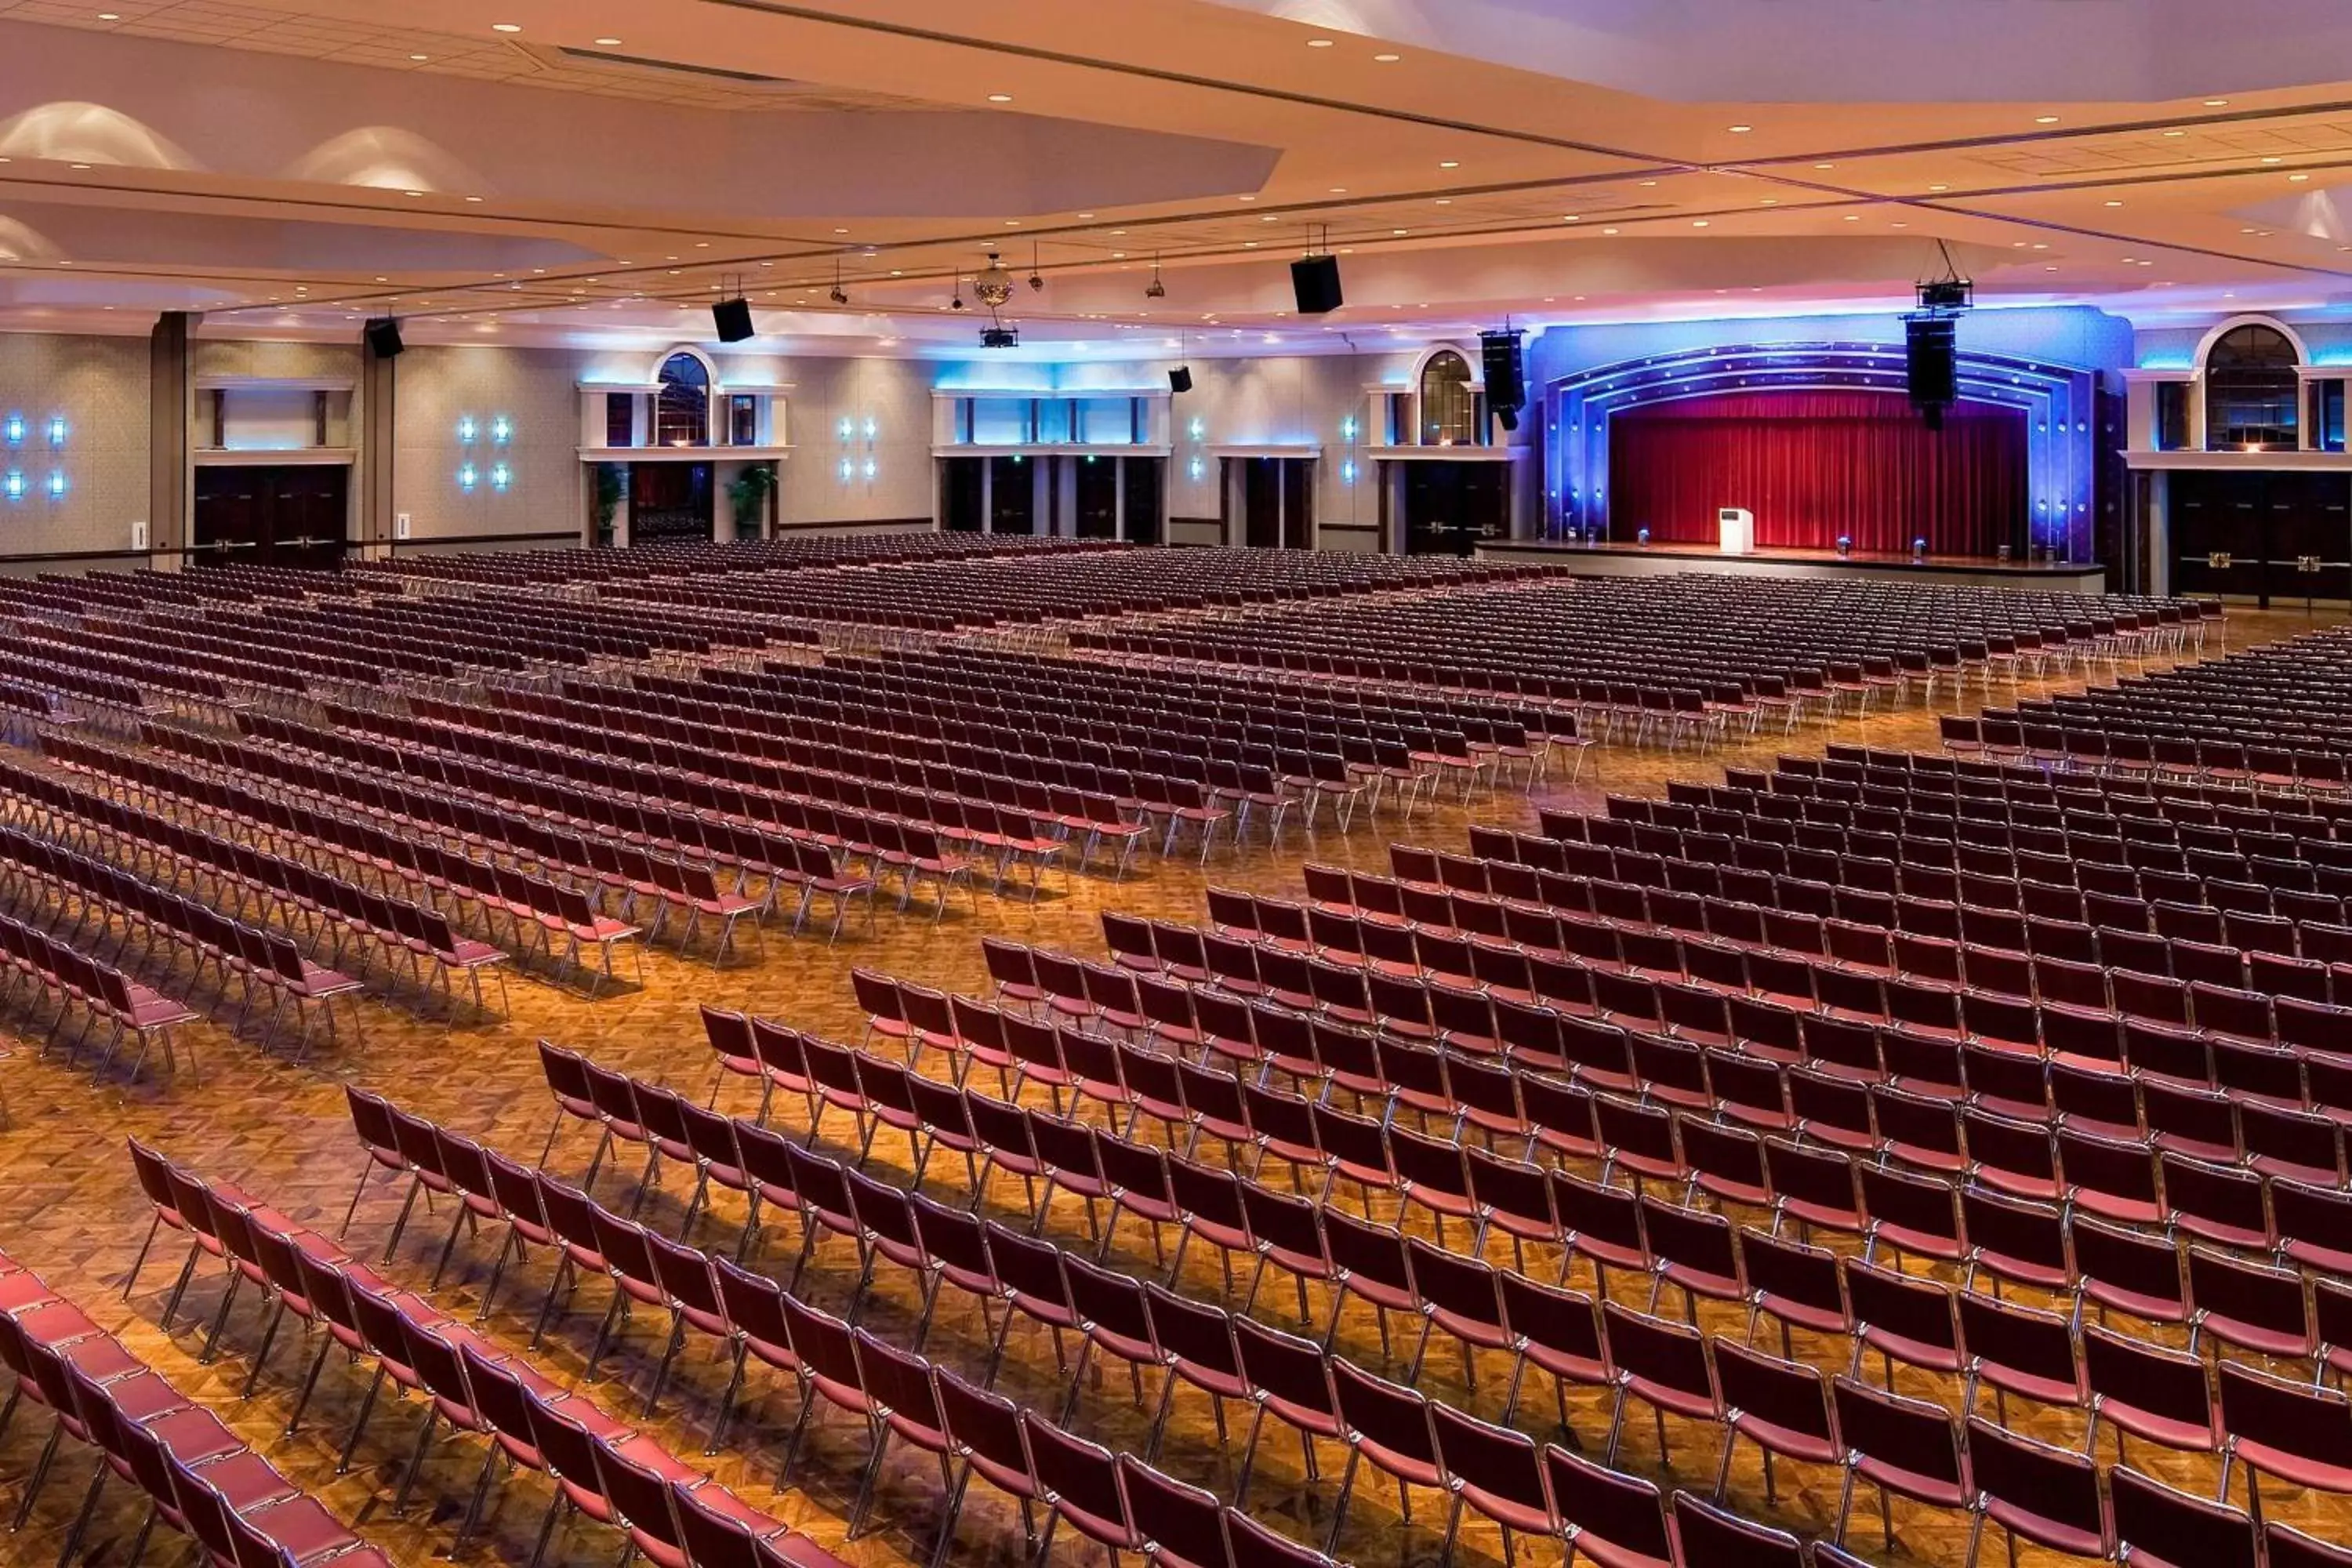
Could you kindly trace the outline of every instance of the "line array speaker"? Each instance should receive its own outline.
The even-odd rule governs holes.
[[[1294,259],[1291,268],[1297,310],[1303,315],[1320,315],[1338,309],[1344,303],[1338,258],[1329,253]]]
[[[1942,411],[1958,399],[1956,321],[1949,316],[1916,315],[1906,317],[1906,387],[1911,403],[1927,417],[1931,426],[1940,426]]]
[[[751,340],[755,335],[751,309],[744,298],[716,301],[711,309],[718,339],[724,343],[734,343]]]

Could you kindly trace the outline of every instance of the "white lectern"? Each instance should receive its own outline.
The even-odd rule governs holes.
[[[1754,549],[1754,523],[1752,513],[1746,509],[1726,508],[1718,510],[1719,552],[1726,555],[1742,555],[1752,553]]]

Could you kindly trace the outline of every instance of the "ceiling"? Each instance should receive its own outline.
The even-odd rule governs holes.
[[[776,346],[806,352],[963,353],[983,317],[971,279],[1001,250],[1026,353],[1066,355],[1315,350],[1479,326],[1897,308],[1949,260],[1976,281],[1980,306],[2090,302],[2145,322],[2352,303],[2352,15],[2336,0],[2268,0],[2262,28],[2217,29],[2210,5],[2148,0],[1032,0],[991,9],[952,0],[407,0],[390,26],[377,0],[0,0],[0,329],[142,331],[159,309],[200,310],[210,334],[352,339],[366,316],[400,314],[411,341],[604,344],[708,335],[709,302],[742,289]],[[1304,321],[1292,313],[1287,261],[1323,247],[1341,255],[1348,306]]]

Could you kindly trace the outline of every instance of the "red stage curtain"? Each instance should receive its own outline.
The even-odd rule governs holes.
[[[1941,431],[1929,431],[1901,394],[1836,391],[1738,394],[1670,402],[1621,412],[1611,419],[1610,510],[1612,537],[1629,541],[1645,525],[1655,542],[1716,542],[1717,509],[1743,506],[1754,513],[1759,547],[1832,549],[1840,534],[1850,536],[1857,552],[1906,552],[1923,535],[1935,554],[1990,556],[2014,536],[2027,506],[2027,440],[2024,411],[1967,402],[1949,409]]]

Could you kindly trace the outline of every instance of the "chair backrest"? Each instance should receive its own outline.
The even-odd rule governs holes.
[[[1803,1551],[1797,1537],[1727,1511],[1700,1499],[1691,1490],[1679,1490],[1673,1499],[1674,1515],[1680,1549],[1679,1568],[1805,1568]]]
[[[1226,1568],[1228,1558],[1223,1507],[1214,1494],[1174,1479],[1128,1452],[1118,1455],[1118,1474],[1135,1531],[1146,1543],[1150,1562],[1171,1568]]]
[[[2261,1554],[2256,1524],[2247,1513],[2228,1504],[2180,1491],[2120,1464],[2110,1472],[2110,1487],[2117,1536],[2129,1562],[2137,1568],[2259,1568]],[[2275,1568],[2287,1568],[2274,1551],[2271,1560]]]
[[[1713,1345],[1715,1365],[1725,1405],[1730,1409],[1835,1448],[1837,1435],[1827,1375],[1819,1365],[1777,1358],[1727,1337],[1716,1339]]]
[[[2113,1523],[2100,1486],[2097,1462],[2083,1453],[2061,1449],[1973,1415],[1966,1428],[1970,1471],[1983,1496],[2004,1507],[2001,1517],[2018,1534],[2057,1550],[2087,1541],[2105,1542],[2113,1536]]]
[[[1433,1468],[1439,1463],[1427,1399],[1416,1390],[1383,1380],[1342,1359],[1331,1363],[1332,1384],[1345,1425],[1383,1450]]]
[[[1113,1550],[1137,1550],[1136,1532],[1128,1513],[1117,1460],[1108,1448],[1063,1431],[1033,1410],[1023,1410],[1021,1419],[1037,1479],[1073,1526]]]
[[[1889,1393],[1842,1375],[1834,1382],[1834,1405],[1842,1436],[1851,1449],[1895,1469],[1959,1487],[1965,1479],[1958,1428],[1950,1412],[1942,1406]]]
[[[2277,1378],[2232,1360],[2218,1363],[2220,1401],[2224,1429],[2236,1442],[2257,1444],[2297,1459],[2305,1471],[2329,1470],[2352,1478],[2352,1398],[2339,1391]]]
[[[1010,1398],[971,1384],[946,1367],[936,1370],[935,1389],[950,1439],[981,1458],[999,1475],[1030,1478],[1034,1489],[1035,1478],[1019,1407]]]
[[[1672,1563],[1677,1560],[1670,1524],[1660,1490],[1653,1482],[1608,1468],[1555,1445],[1547,1447],[1543,1456],[1554,1506],[1574,1548],[1580,1538],[1588,1535],[1615,1550],[1610,1554],[1581,1548],[1599,1561],[1643,1560]]]
[[[2273,1521],[2265,1522],[2263,1538],[2267,1568],[2352,1568],[2352,1549],[2339,1543],[2325,1542]]]

